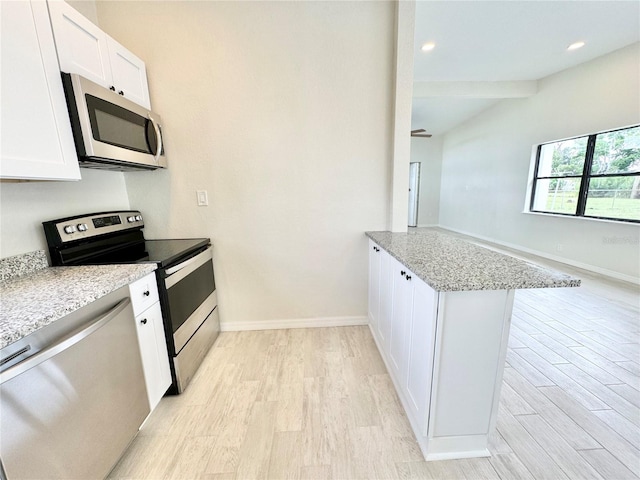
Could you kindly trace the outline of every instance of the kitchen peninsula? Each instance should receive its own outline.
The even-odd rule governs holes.
[[[578,287],[581,281],[569,276],[469,242],[435,229],[419,228],[406,233],[369,232],[369,287],[368,316],[371,330],[411,424],[426,460],[432,460],[488,456],[487,440],[495,427],[515,290],[528,288]]]

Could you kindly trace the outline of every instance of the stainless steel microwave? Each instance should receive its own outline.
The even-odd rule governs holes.
[[[167,162],[164,152],[160,116],[125,98],[121,95],[76,74],[61,73],[71,122],[73,135],[80,166],[85,167],[122,171],[167,168]]]

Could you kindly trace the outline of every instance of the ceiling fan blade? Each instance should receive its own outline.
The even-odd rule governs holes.
[[[422,129],[418,129],[416,130],[412,130],[411,132],[411,136],[414,137],[419,137],[428,138],[432,136],[431,134],[426,133],[426,130]]]

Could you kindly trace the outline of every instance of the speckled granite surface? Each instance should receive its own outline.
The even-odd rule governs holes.
[[[33,252],[0,259],[0,282],[28,274],[41,269],[47,268],[48,266],[46,255],[43,250],[39,250]]]
[[[156,264],[134,264],[132,265],[110,265],[45,268],[0,284],[0,349],[20,339],[107,294],[142,277],[156,269]]]
[[[485,248],[447,234],[426,228],[422,228],[406,233],[376,232],[366,232],[366,235],[434,289],[441,291],[498,290],[532,288],[575,287],[580,286],[580,280],[562,273]]]

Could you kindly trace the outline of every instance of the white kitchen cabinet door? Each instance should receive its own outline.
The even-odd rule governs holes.
[[[437,315],[438,293],[420,279],[416,279],[413,283],[412,313],[409,323],[409,327],[407,347],[408,358],[407,365],[407,377],[406,390],[409,409],[422,429],[423,435],[427,434],[431,384],[433,368],[436,319]]]
[[[406,388],[406,383],[409,351],[407,345],[408,341],[409,327],[412,314],[413,290],[414,274],[404,266],[395,260],[392,260],[393,296],[393,303],[391,326],[389,355],[391,366],[393,372],[400,384],[400,388]]]
[[[0,55],[2,59],[0,98],[2,106],[0,113],[0,178],[19,179],[77,180],[81,177],[73,139],[46,3],[38,0],[28,1],[0,2]]]
[[[132,53],[112,38],[107,35],[107,42],[113,82],[117,92],[126,98],[150,110],[150,103],[148,86],[145,63]]]
[[[379,246],[370,240],[369,241],[369,272],[368,295],[368,316],[371,330],[375,333],[377,327],[380,305],[380,269],[382,253]]]
[[[392,270],[394,259],[386,252],[381,250],[380,268],[379,311],[377,330],[379,345],[385,354],[388,352],[393,308],[393,285]]]
[[[162,314],[159,302],[156,302],[136,318],[138,337],[148,396],[151,412],[155,408],[171,384],[171,376],[163,323]]]
[[[65,2],[61,0],[49,0],[48,4],[60,65],[60,70],[67,73],[76,73],[96,83],[108,88],[114,85],[112,78],[107,41],[107,35],[94,24]]]
[[[94,82],[117,92],[126,98],[150,110],[150,102],[146,69],[144,62],[65,2],[61,0],[49,0],[49,9],[61,68],[62,72],[78,74]]]

